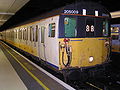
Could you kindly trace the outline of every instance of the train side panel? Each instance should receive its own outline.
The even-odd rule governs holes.
[[[3,32],[4,37],[3,40],[22,50],[27,52],[34,56],[39,58],[40,59],[44,61],[52,67],[56,68],[54,69],[59,69],[59,48],[58,31],[59,15],[58,15],[56,16],[55,16],[48,18],[35,22],[24,25],[14,28],[11,29]],[[36,29],[38,30],[36,33]]]
[[[58,69],[59,65],[59,48],[58,33],[58,28],[59,16],[56,16],[49,18],[41,22],[40,21],[39,27],[40,25],[39,36],[39,42],[38,47],[39,45],[38,49],[39,51],[38,50],[39,54],[39,58],[41,58],[41,59],[46,61],[47,63],[53,67]]]

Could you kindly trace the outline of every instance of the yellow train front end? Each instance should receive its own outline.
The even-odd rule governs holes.
[[[70,38],[69,41],[65,42],[65,40],[63,39],[60,40],[60,69],[75,68],[89,67],[97,65],[103,64],[107,62],[109,58],[110,48],[109,44],[110,40],[109,38]]]
[[[110,16],[109,12],[104,9],[101,9],[99,5],[95,7],[90,7],[94,5],[91,5],[96,3],[90,3],[87,5],[91,8],[82,8],[82,5],[80,8],[80,5],[76,5],[77,9],[78,10],[75,9],[71,10],[72,7],[69,6],[70,9],[69,10],[67,6],[67,10],[63,10],[63,12],[60,17],[59,24],[59,39],[58,37],[59,45],[59,70],[61,70],[65,78],[69,78],[73,79],[75,78],[79,79],[84,77],[85,78],[91,76],[89,77],[94,77],[101,76],[106,74],[106,67],[107,69],[109,64],[110,46],[110,23],[109,25]],[[85,4],[80,4],[83,5]]]
[[[60,46],[59,50],[60,56],[59,55],[60,65],[60,69],[67,79],[68,76],[70,80],[71,79],[74,80],[78,79],[82,79],[84,80],[90,77],[91,78],[95,77],[97,78],[102,77],[106,77],[107,71],[108,66],[109,68],[109,61],[110,47],[110,38],[104,37],[106,38],[74,38],[60,39]]]

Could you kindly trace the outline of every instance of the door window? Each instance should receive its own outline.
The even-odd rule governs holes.
[[[44,43],[44,39],[45,31],[45,27],[43,25],[41,28],[41,43]]]

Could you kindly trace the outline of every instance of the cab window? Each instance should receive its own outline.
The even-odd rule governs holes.
[[[104,20],[103,23],[103,36],[108,36],[109,34],[109,25],[107,20]]]
[[[95,32],[94,28],[95,30],[94,24],[95,20],[94,22],[94,18],[86,18],[86,30],[85,28],[86,32],[86,37],[95,37],[94,30]]]
[[[65,37],[76,37],[77,36],[76,25],[76,18],[69,17],[65,17],[64,19],[64,23],[65,33]]]

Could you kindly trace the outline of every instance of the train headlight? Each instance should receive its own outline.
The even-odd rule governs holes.
[[[65,44],[63,43],[62,42],[60,46],[62,47],[60,48],[65,48]]]
[[[63,48],[66,46],[63,44],[60,46]]]
[[[95,57],[91,56],[89,58],[89,62],[93,62],[94,58]]]

